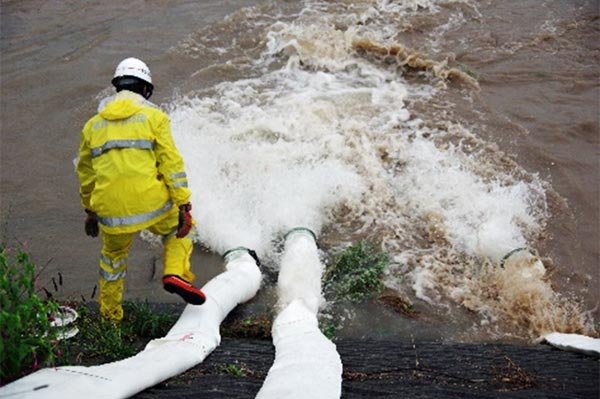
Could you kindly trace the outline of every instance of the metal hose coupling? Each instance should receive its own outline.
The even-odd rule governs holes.
[[[236,257],[238,252],[247,252],[255,261],[257,266],[261,267],[261,263],[257,254],[255,251],[245,247],[241,246],[240,247],[236,247],[228,250],[223,253],[223,257],[225,261],[226,262],[227,262]]]
[[[295,227],[290,230],[284,235],[284,239],[286,239],[291,235],[299,233],[302,234],[306,235],[310,235],[317,244],[317,237],[315,233],[310,229],[305,227]]]

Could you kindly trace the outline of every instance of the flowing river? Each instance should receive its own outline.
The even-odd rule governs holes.
[[[193,268],[202,281],[221,271],[220,252],[241,245],[255,249],[264,260],[268,274],[257,302],[269,307],[275,300],[270,292],[283,234],[297,226],[309,227],[318,235],[324,259],[359,240],[376,241],[392,258],[385,274],[386,291],[410,301],[421,316],[410,321],[371,303],[347,310],[342,333],[358,337],[376,334],[466,340],[510,339],[529,340],[551,331],[597,334],[600,242],[599,197],[600,20],[597,1],[545,1],[499,2],[488,0],[229,1],[123,2],[3,1],[0,5],[1,148],[1,240],[13,246],[24,245],[42,271],[38,283],[62,299],[89,299],[93,296],[100,243],[85,236],[73,164],[81,127],[96,109],[99,100],[111,93],[110,80],[116,64],[127,56],[136,56],[150,64],[156,89],[152,100],[169,112],[176,143],[185,158],[200,235]],[[133,244],[125,297],[173,302],[160,286],[160,248],[149,248],[150,236]],[[506,253],[526,246],[542,260],[546,273],[515,279],[515,270],[500,265]]]

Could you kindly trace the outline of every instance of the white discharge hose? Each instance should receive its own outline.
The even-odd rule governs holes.
[[[244,249],[238,249],[225,255],[226,271],[209,281],[203,288],[207,298],[206,303],[201,306],[188,305],[177,322],[165,337],[151,341],[143,351],[132,357],[119,361],[91,367],[71,366],[43,369],[0,388],[0,398],[26,398],[55,399],[92,397],[97,398],[126,398],[181,373],[203,361],[220,344],[219,326],[230,311],[237,305],[254,297],[259,288],[261,280],[261,273],[254,258]]]
[[[323,267],[319,259],[313,233],[306,229],[297,228],[291,231],[287,236],[278,280],[279,304],[282,310],[274,322],[272,332],[276,355],[274,363],[270,369],[263,385],[256,398],[263,399],[319,398],[324,399],[341,397],[342,369],[342,362],[334,344],[322,334],[318,327],[317,312],[322,301],[321,282]]]

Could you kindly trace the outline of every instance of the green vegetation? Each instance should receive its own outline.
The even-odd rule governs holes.
[[[85,308],[79,308],[79,313],[83,316],[78,323],[78,327],[81,331],[76,337],[63,343],[64,351],[65,355],[64,359],[65,363],[71,363],[70,355],[77,351],[76,362],[81,361],[85,363],[90,360],[99,358],[106,361],[114,361],[134,355],[136,352],[135,337],[126,333],[122,330],[123,325],[94,316],[87,314]]]
[[[12,253],[0,247],[0,319],[2,339],[0,343],[0,379],[5,383],[42,367],[66,365],[93,365],[122,359],[136,354],[152,339],[163,337],[177,320],[178,312],[170,312],[154,308],[146,302],[124,302],[124,318],[119,324],[101,318],[95,304],[69,304],[77,310],[79,317],[72,326],[79,328],[79,333],[71,339],[58,341],[50,320],[51,315],[58,311],[58,304],[51,299],[43,300],[36,293],[43,290],[49,298],[51,294],[43,287],[35,287],[35,268],[26,253],[19,251]],[[333,258],[324,275],[325,294],[330,297],[334,304],[347,302],[358,303],[380,294],[383,289],[382,274],[389,262],[389,256],[382,252],[372,243],[360,242],[349,247]],[[272,315],[264,313],[227,320],[222,327],[222,335],[230,337],[264,339],[271,339]],[[333,340],[341,322],[334,316],[321,320],[321,329],[327,337]],[[253,373],[240,364],[223,365],[222,372],[236,376],[242,376]],[[59,289],[53,279],[54,290]]]
[[[103,319],[99,316],[98,312],[85,305],[80,305],[77,310],[80,316],[76,323],[80,331],[78,335],[71,339],[60,343],[60,347],[64,354],[60,359],[60,364],[96,364],[100,362],[115,361],[132,356],[141,350],[149,340],[162,337],[166,334],[177,319],[177,315],[153,310],[147,302],[127,302],[123,304],[125,316],[121,323],[117,323]]]
[[[390,260],[389,255],[380,251],[375,244],[366,242],[360,242],[347,248],[343,252],[336,256],[331,264],[327,269],[324,276],[326,294],[330,293],[337,300],[345,300],[356,303],[372,297],[382,291],[384,287],[382,280],[382,275]]]
[[[348,303],[355,304],[374,298],[382,292],[384,288],[382,279],[383,273],[390,261],[388,254],[381,251],[376,244],[368,242],[359,242],[352,245],[334,257],[327,267],[323,279],[324,293],[332,307],[320,318],[320,329],[327,338],[335,340],[337,332],[343,324],[342,317],[343,309]]]
[[[231,363],[222,366],[221,370],[223,373],[231,375],[237,377],[243,377],[247,375],[248,374],[248,370],[244,367],[237,364]]]
[[[166,334],[179,317],[179,313],[174,313],[158,312],[152,309],[148,302],[130,302],[126,301],[124,304],[125,319],[122,327],[125,333],[142,338],[148,338],[152,339],[162,337]]]
[[[37,295],[35,285],[35,267],[25,252],[20,251],[13,252],[5,248],[0,248],[0,323],[1,329],[0,352],[0,379],[2,383],[10,381],[36,369],[53,363],[56,357],[56,335],[51,326],[50,315],[58,309],[57,304],[50,300],[44,301]]]
[[[335,340],[336,334],[336,332],[339,327],[338,325],[331,320],[323,319],[321,319],[319,324],[321,325],[319,327],[324,336],[325,335],[329,340]]]

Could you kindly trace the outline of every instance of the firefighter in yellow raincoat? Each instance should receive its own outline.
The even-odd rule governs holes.
[[[117,321],[123,318],[122,302],[124,282],[128,264],[128,253],[134,234],[144,229],[163,236],[164,248],[163,286],[167,291],[178,294],[188,303],[199,305],[205,301],[205,294],[191,284],[195,277],[190,268],[190,258],[193,246],[188,234],[193,225],[189,190],[183,161],[173,141],[168,116],[147,100],[151,96],[153,88],[150,70],[140,59],[128,58],[118,64],[112,83],[118,93],[100,103],[99,112],[86,123],[81,134],[77,172],[80,183],[80,193],[82,204],[87,214],[85,229],[87,235],[95,237],[101,232],[103,245],[100,257],[99,300],[101,315],[105,318]]]

